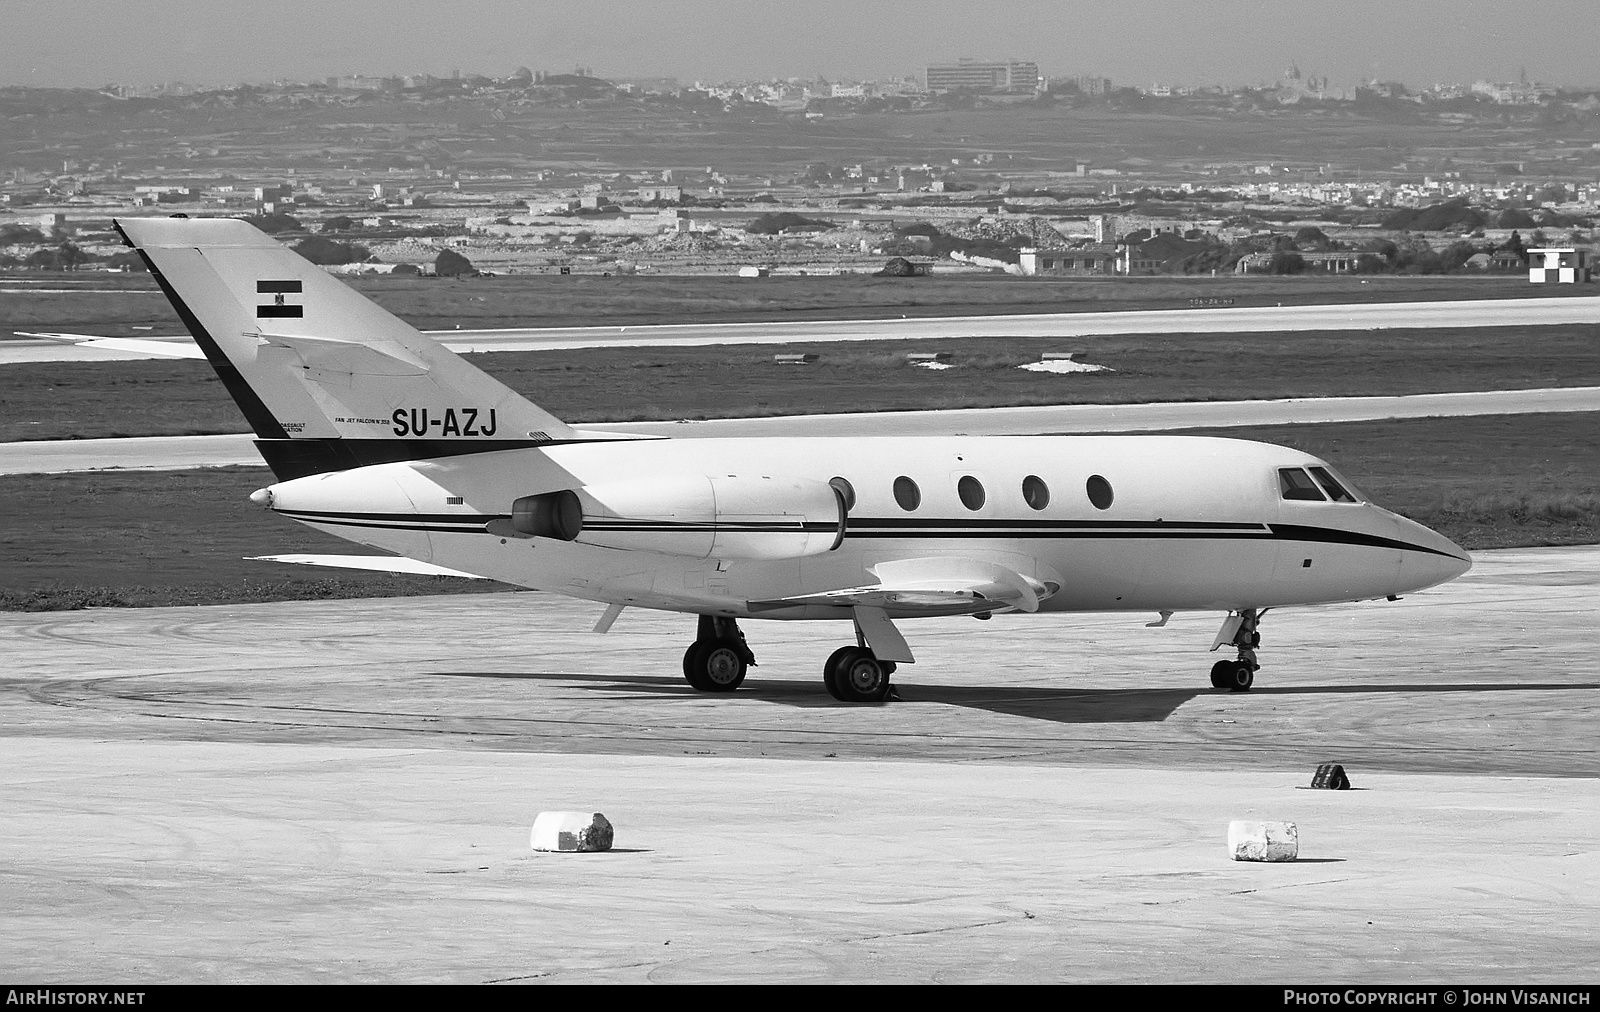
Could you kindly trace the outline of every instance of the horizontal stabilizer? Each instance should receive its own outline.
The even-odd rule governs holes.
[[[201,349],[188,338],[176,339],[172,341],[58,333],[15,332],[18,336],[40,338],[94,349],[175,358],[204,360],[205,356]]]
[[[1037,611],[1041,597],[1047,597],[1058,589],[1032,580],[1011,569],[982,559],[959,557],[930,557],[883,562],[871,569],[879,584],[747,603],[752,612],[811,605],[879,609],[899,615],[948,615],[1003,610]]]
[[[485,579],[487,578],[403,557],[341,555],[287,554],[273,556],[247,557],[247,561],[262,561],[416,575],[457,577],[467,579]]]

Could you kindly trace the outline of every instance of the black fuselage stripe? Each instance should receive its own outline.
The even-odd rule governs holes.
[[[510,514],[487,515],[477,514],[444,514],[326,511],[299,509],[279,509],[276,511],[295,519],[309,518],[319,523],[324,518],[331,520],[343,519],[350,520],[383,520],[399,522],[447,523],[473,523],[480,525],[495,520],[511,519]]]
[[[719,531],[833,532],[837,530],[837,523],[789,521],[744,522],[696,522],[585,520],[584,529],[610,532]],[[458,525],[481,526],[491,521],[513,519],[509,514],[488,515],[446,514],[397,514],[370,512],[324,511],[285,508],[277,511],[289,518],[312,522],[371,521],[390,523],[419,523],[431,525]]]
[[[1088,521],[923,520],[914,528],[907,528],[902,521],[850,518],[850,532],[874,531],[885,536],[959,532],[979,537],[990,531],[1011,535],[1034,533],[1070,533],[1084,531],[1130,532],[1175,531],[1242,533],[1261,535],[1272,533],[1273,525],[1257,522],[1153,521]],[[294,515],[367,519],[416,520],[428,522],[483,522],[511,519],[511,514],[399,513],[372,511],[287,509],[279,511]],[[585,525],[620,527],[633,525],[679,528],[693,527],[774,526],[793,528],[801,521],[731,521],[725,522],[648,520],[624,518],[588,518]],[[830,522],[804,522],[813,530],[834,530],[838,524]]]
[[[864,518],[850,517],[851,528],[859,527],[904,530],[960,528],[971,530],[994,529],[1035,529],[1051,531],[1065,529],[1152,529],[1265,530],[1268,525],[1260,522],[1247,522],[1167,521],[1163,520],[1141,521],[1020,519],[996,519],[964,518],[960,519]]]
[[[932,539],[969,541],[988,540],[1239,540],[1337,544],[1418,552],[1450,558],[1460,558],[1452,553],[1417,544],[1363,533],[1297,525],[1233,525],[1247,530],[1187,527],[1153,530],[1148,528],[1128,529],[1107,523],[1099,530],[1072,529],[1004,531],[951,528],[936,530],[882,532],[850,529],[845,538],[854,542]],[[488,533],[483,526],[490,521],[510,519],[508,515],[466,515],[353,513],[329,511],[278,510],[284,515],[303,522],[336,526],[452,533]],[[793,526],[765,527],[655,524],[632,527],[586,527],[594,533],[796,533]],[[814,530],[834,530],[833,525],[819,525]]]
[[[1272,524],[1275,539],[1290,542],[1299,542],[1344,544],[1405,550],[1459,559],[1454,553],[1395,539],[1355,532],[1301,525]]]

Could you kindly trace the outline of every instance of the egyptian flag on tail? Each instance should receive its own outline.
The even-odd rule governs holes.
[[[271,301],[258,300],[256,311],[257,318],[304,318],[304,308],[298,298],[302,292],[302,282],[298,280],[257,280],[256,285],[257,294]]]

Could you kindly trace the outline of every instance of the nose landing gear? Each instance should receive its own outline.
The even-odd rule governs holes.
[[[1227,644],[1237,649],[1237,660],[1220,660],[1211,668],[1211,683],[1213,687],[1238,692],[1249,691],[1253,684],[1254,674],[1260,668],[1256,652],[1261,640],[1258,628],[1260,619],[1267,611],[1249,608],[1227,616],[1211,650]]]

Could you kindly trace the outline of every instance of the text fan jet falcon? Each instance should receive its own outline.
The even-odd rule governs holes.
[[[278,480],[251,499],[308,526],[405,557],[345,559],[360,568],[468,574],[610,604],[602,629],[627,605],[699,615],[697,638],[684,655],[683,674],[698,691],[736,690],[755,659],[737,623],[742,618],[851,621],[856,641],[832,653],[824,667],[824,684],[841,701],[870,702],[886,699],[894,666],[914,659],[895,619],[1082,611],[1217,610],[1228,613],[1214,644],[1237,652],[1212,668],[1213,686],[1248,690],[1257,671],[1258,621],[1267,608],[1392,597],[1450,580],[1471,567],[1466,552],[1431,530],[1367,502],[1323,461],[1292,449],[1235,439],[1173,436],[1105,436],[702,439],[635,438],[571,428],[241,220],[123,219],[117,228],[141,256],[255,431],[257,446]]]

